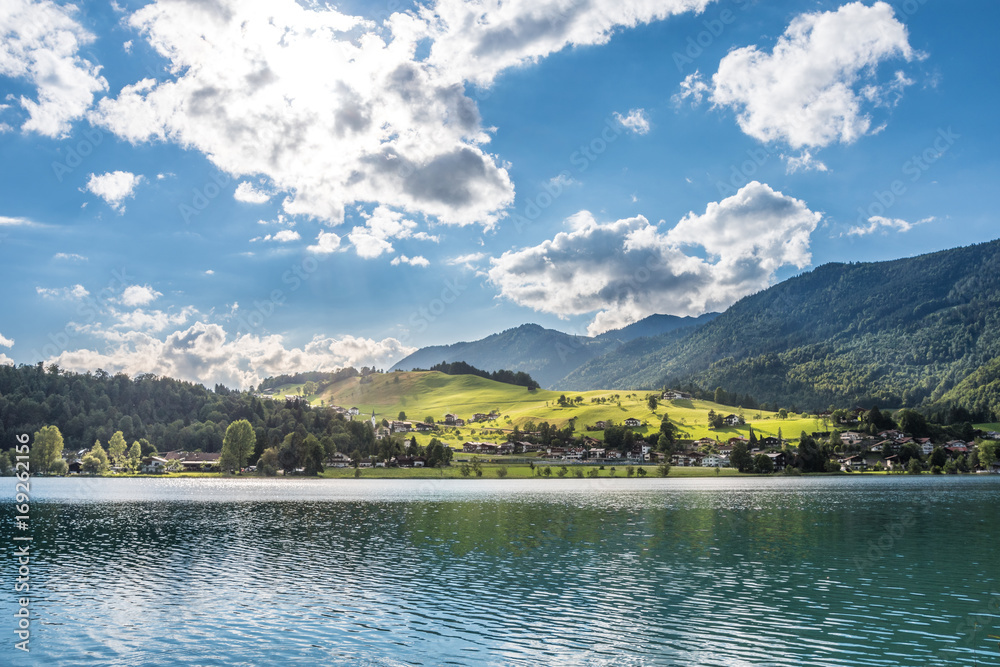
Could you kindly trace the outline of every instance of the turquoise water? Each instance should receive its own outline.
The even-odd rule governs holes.
[[[6,631],[0,661],[15,665],[691,665],[724,666],[763,665],[1000,665],[1000,577],[1000,477],[890,477],[440,481],[358,480],[33,479],[30,654],[14,650],[15,635]],[[0,534],[4,549],[1,613],[10,620],[16,608],[13,526],[5,517]],[[14,479],[6,478],[0,508],[11,518]]]

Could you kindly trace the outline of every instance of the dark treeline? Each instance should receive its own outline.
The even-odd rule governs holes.
[[[332,372],[311,371],[292,374],[284,374],[263,380],[259,386],[258,391],[265,391],[287,385],[298,385],[313,382],[321,387],[361,375],[365,376],[376,372],[374,368],[363,368],[360,372],[353,367],[349,367]]]
[[[375,440],[371,424],[366,421],[349,421],[329,410],[313,409],[302,403],[259,399],[249,392],[234,391],[218,385],[214,391],[198,384],[150,375],[129,376],[124,374],[111,375],[102,370],[85,374],[65,372],[54,366],[39,366],[0,366],[0,442],[8,449],[13,446],[17,434],[35,432],[48,425],[59,426],[67,449],[78,450],[91,447],[97,439],[106,444],[115,432],[120,430],[128,443],[140,441],[146,454],[154,448],[158,451],[178,450],[212,452],[221,451],[227,426],[236,420],[247,419],[255,429],[256,445],[252,462],[268,447],[297,451],[305,441],[318,442],[326,454],[339,451],[364,457],[375,453]]]
[[[527,373],[522,371],[515,372],[510,370],[484,371],[462,361],[442,362],[433,366],[428,370],[441,372],[450,375],[472,375],[508,384],[525,387],[529,390],[539,389],[540,385]]]

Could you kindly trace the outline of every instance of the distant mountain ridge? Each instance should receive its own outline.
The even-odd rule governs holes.
[[[853,404],[932,407],[940,404],[960,405],[987,419],[1000,413],[997,370],[1000,366],[1000,240],[987,243],[887,262],[825,265],[741,300],[713,321],[680,337],[669,334],[630,342],[588,362],[568,375],[560,388],[580,390],[594,387],[627,389],[691,383],[710,390],[717,387],[788,406],[811,408]]]
[[[588,361],[609,353],[623,344],[641,337],[689,329],[711,321],[718,313],[710,313],[697,318],[665,315],[654,315],[615,331],[610,331],[595,337],[573,335],[542,327],[536,324],[525,324],[487,337],[481,340],[422,348],[395,364],[390,370],[411,370],[415,368],[429,368],[437,363],[463,361],[481,369],[492,371],[504,369],[527,372],[545,388],[554,388],[565,377]]]

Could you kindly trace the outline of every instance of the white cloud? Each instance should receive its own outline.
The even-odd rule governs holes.
[[[88,261],[88,258],[79,254],[75,253],[56,253],[52,258],[58,260],[73,261]]]
[[[895,18],[893,8],[883,1],[869,7],[859,2],[851,2],[834,11],[802,14],[794,18],[769,54],[753,45],[733,50],[722,59],[710,85],[697,73],[686,78],[677,99],[691,98],[696,102],[706,95],[715,106],[735,109],[742,132],[763,142],[784,142],[796,150],[823,147],[836,142],[850,144],[862,136],[876,132],[866,105],[888,106],[896,100],[904,87],[912,83],[899,71],[885,84],[877,79],[877,65],[899,57],[909,62],[921,56],[909,46],[907,28]]]
[[[280,243],[286,243],[302,239],[300,235],[297,231],[286,229],[275,233],[276,234],[269,234],[262,237],[256,237],[251,239],[251,242],[256,242],[261,241],[265,242],[272,241]]]
[[[36,292],[44,298],[53,299],[82,299],[89,296],[89,292],[81,284],[77,284],[71,287],[61,288],[48,288],[36,287]]]
[[[122,46],[123,46],[123,50],[128,54],[131,54],[133,46],[133,41],[131,40],[127,40],[129,41],[124,42]]]
[[[160,310],[153,310],[147,311],[140,308],[132,311],[121,312],[111,309],[111,316],[118,320],[111,328],[118,329],[126,329],[132,331],[138,331],[142,330],[155,333],[171,327],[181,326],[187,323],[198,312],[195,308],[188,306],[176,312],[167,312]]]
[[[374,258],[384,253],[393,252],[392,239],[401,239],[413,237],[418,223],[403,217],[403,214],[380,205],[368,216],[364,227],[354,227],[348,236],[358,255],[365,258]]]
[[[853,227],[848,230],[847,235],[862,236],[869,235],[878,232],[887,233],[888,231],[907,232],[917,225],[925,224],[934,221],[935,217],[930,217],[911,223],[902,219],[891,219],[880,216],[873,216],[868,219],[868,224]]]
[[[482,85],[489,85],[498,73],[508,68],[529,64],[567,47],[605,44],[616,30],[663,19],[679,13],[703,10],[712,0],[590,0],[586,2],[570,2],[566,0],[513,0],[509,2],[490,0],[440,0],[417,11],[429,27],[429,35],[434,40],[428,61],[450,72],[453,76]]]
[[[331,232],[325,232],[321,231],[316,238],[317,244],[308,246],[307,251],[318,254],[329,254],[337,251],[340,247],[341,237]]]
[[[395,266],[403,264],[407,264],[415,266],[426,267],[430,264],[429,260],[421,256],[409,257],[405,255],[401,255],[392,259],[390,263],[391,265]]]
[[[482,252],[478,252],[461,255],[450,259],[446,262],[450,265],[461,266],[469,270],[476,270],[481,262],[486,258],[486,254]]]
[[[312,370],[330,371],[347,366],[373,366],[385,368],[416,350],[392,338],[377,340],[347,336],[339,338],[316,337],[301,347],[287,347],[279,335],[261,336],[245,334],[230,337],[220,325],[197,322],[185,330],[172,333],[161,339],[144,332],[107,332],[106,337],[108,344],[102,351],[85,349],[64,352],[45,363],[58,363],[61,368],[80,372],[102,368],[112,373],[121,371],[131,374],[150,373],[203,383],[208,386],[221,383],[231,387],[250,388],[268,376]]]
[[[40,227],[41,225],[27,218],[21,217],[16,217],[0,216],[0,226]]]
[[[148,285],[131,285],[126,287],[122,295],[119,300],[121,304],[127,307],[134,307],[145,306],[159,298],[162,294]]]
[[[211,269],[204,271],[205,275],[214,275],[215,271]]]
[[[340,223],[346,206],[356,202],[376,202],[437,217],[441,222],[459,224],[493,224],[513,199],[513,186],[503,165],[483,148],[490,136],[481,129],[478,111],[459,83],[445,77],[441,69],[414,59],[414,52],[427,27],[411,15],[395,14],[383,29],[327,6],[306,7],[292,0],[221,0],[211,3],[158,0],[133,13],[129,21],[171,65],[173,78],[162,82],[147,79],[125,87],[117,97],[101,100],[92,120],[131,142],[168,140],[205,153],[219,169],[237,177],[265,177],[276,191],[288,193],[282,204],[285,211]]]
[[[261,189],[255,187],[247,181],[243,181],[237,187],[234,193],[234,198],[238,201],[254,204],[262,204],[267,202],[272,198],[273,194]]]
[[[644,109],[631,109],[625,117],[616,111],[614,115],[616,119],[623,127],[632,132],[639,135],[646,135],[650,130],[650,124]]]
[[[0,16],[0,75],[25,80],[36,89],[37,99],[21,96],[19,101],[28,116],[22,125],[22,130],[60,139],[68,134],[72,121],[82,117],[93,102],[94,93],[108,89],[107,81],[99,75],[100,67],[79,56],[80,48],[94,41],[94,36],[84,29],[72,16],[79,10],[72,4],[59,5],[49,0],[4,0]]]
[[[623,326],[654,313],[693,315],[726,308],[741,297],[771,285],[780,267],[791,265],[803,268],[811,262],[810,237],[822,216],[809,210],[804,202],[775,191],[761,183],[751,182],[735,195],[720,202],[709,204],[703,214],[690,213],[666,233],[642,216],[601,224],[585,211],[567,220],[568,230],[537,246],[508,252],[493,260],[488,279],[499,288],[501,295],[521,305],[563,317],[597,312],[588,330],[593,334]],[[688,252],[689,248],[701,248],[701,252]]]
[[[12,339],[7,338],[0,333],[0,347],[12,348],[16,342]]]
[[[123,204],[124,200],[133,196],[136,187],[144,178],[140,175],[136,175],[130,172],[116,171],[98,175],[91,173],[85,188],[90,192],[101,198],[116,211],[123,212],[124,208]]]

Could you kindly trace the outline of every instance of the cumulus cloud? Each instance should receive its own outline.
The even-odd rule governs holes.
[[[907,28],[896,19],[892,6],[882,1],[869,7],[859,2],[851,2],[834,11],[801,14],[794,19],[769,54],[754,45],[733,50],[720,61],[719,68],[708,84],[698,72],[685,79],[678,97],[698,102],[705,96],[716,106],[730,108],[737,112],[738,123],[743,132],[763,142],[783,142],[796,150],[823,147],[836,142],[847,144],[882,128],[874,127],[869,107],[893,105],[906,86],[913,83],[898,71],[887,81],[879,81],[877,66],[892,59],[913,60],[921,56],[909,46]]]
[[[854,226],[848,230],[847,235],[862,236],[873,234],[880,231],[884,234],[890,231],[903,232],[908,232],[915,226],[928,223],[934,221],[935,217],[930,217],[911,223],[902,219],[891,219],[880,216],[873,216],[868,219],[868,224],[864,225]]]
[[[108,83],[100,74],[100,67],[79,56],[80,48],[94,41],[94,36],[83,28],[74,18],[77,8],[71,4],[60,5],[48,0],[5,0],[0,15],[0,75],[25,80],[36,90],[36,100],[21,95],[19,102],[28,115],[21,127],[24,132],[36,132],[48,137],[59,138],[68,135],[72,121],[82,117],[90,107],[96,93],[107,89]]]
[[[162,294],[148,285],[128,285],[119,300],[122,305],[129,307],[134,307],[145,306],[159,298]]]
[[[234,176],[265,177],[275,190],[286,193],[283,210],[335,223],[343,220],[345,206],[355,202],[376,202],[437,217],[441,222],[457,224],[493,224],[513,198],[513,187],[505,167],[483,149],[490,136],[481,129],[478,110],[459,83],[445,77],[441,69],[413,58],[419,41],[426,37],[426,26],[411,14],[394,14],[383,29],[326,5],[307,7],[292,0],[220,0],[210,3],[158,0],[133,13],[128,20],[171,65],[172,77],[166,81],[144,80],[124,87],[117,97],[101,100],[92,120],[130,142],[171,141],[203,152],[217,167]]]
[[[113,209],[119,212],[124,212],[123,203],[125,199],[133,197],[136,186],[144,179],[141,175],[137,175],[130,172],[116,171],[98,175],[91,173],[86,186],[86,190],[101,198]]]
[[[335,338],[317,336],[301,347],[288,347],[280,335],[260,336],[249,334],[229,336],[221,325],[198,322],[184,330],[174,332],[161,339],[146,332],[134,331],[105,333],[107,345],[101,350],[83,349],[63,352],[45,363],[57,363],[61,368],[80,372],[102,368],[110,372],[125,372],[129,374],[152,373],[202,383],[209,386],[219,383],[232,387],[247,388],[257,385],[265,377],[286,373],[314,370],[330,371],[347,366],[366,366],[387,367],[415,350],[392,338],[377,340],[347,336]]]
[[[273,194],[261,189],[255,187],[250,183],[245,181],[238,184],[233,197],[238,201],[254,204],[262,204],[267,202],[272,198]]]
[[[85,289],[82,285],[78,284],[73,286],[64,288],[48,288],[36,287],[36,292],[44,298],[53,299],[83,299],[89,296],[89,291]]]
[[[170,327],[183,326],[198,312],[195,308],[188,306],[176,312],[167,312],[160,310],[148,310],[138,309],[131,311],[120,312],[112,309],[110,315],[118,320],[111,328],[138,331],[160,332]]]
[[[508,252],[493,260],[488,279],[499,288],[501,295],[521,305],[563,317],[597,312],[589,328],[591,335],[623,326],[654,313],[693,315],[726,308],[741,297],[771,285],[779,268],[790,265],[803,268],[811,262],[810,237],[821,218],[801,201],[753,181],[732,197],[708,205],[704,213],[690,213],[666,232],[642,216],[599,224],[590,213],[582,212],[567,221],[568,230],[534,247]]]
[[[358,255],[365,258],[373,258],[385,253],[393,252],[394,249],[390,241],[397,238],[401,239],[413,237],[418,223],[403,217],[403,214],[379,205],[368,217],[364,227],[354,227],[348,236]],[[422,234],[422,238],[430,238],[426,234]]]
[[[625,117],[616,111],[614,115],[617,121],[626,129],[636,134],[643,135],[647,134],[650,130],[650,124],[644,109],[631,109]]]
[[[12,348],[15,343],[15,341],[4,336],[0,333],[0,347]]]
[[[318,235],[316,240],[316,244],[308,246],[307,251],[318,254],[330,254],[336,252],[340,247],[341,241],[341,237],[331,232],[325,232],[321,231]]]
[[[454,257],[447,261],[448,265],[461,266],[469,270],[473,270],[477,269],[480,263],[486,258],[486,254],[482,252],[478,252],[476,253],[470,253]]]
[[[401,255],[392,259],[390,263],[391,265],[395,266],[403,264],[407,264],[415,266],[426,267],[430,264],[429,260],[421,256],[409,257],[405,255]]]

